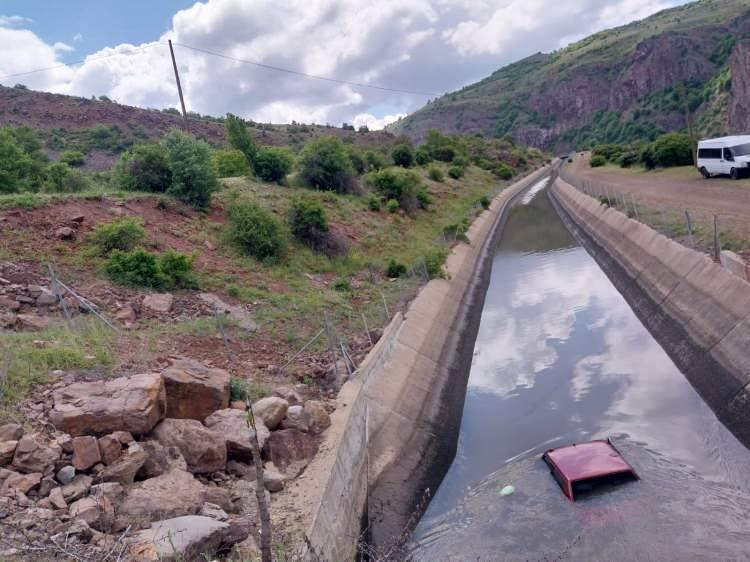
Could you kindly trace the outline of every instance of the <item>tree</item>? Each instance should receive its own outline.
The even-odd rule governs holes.
[[[225,122],[226,133],[229,144],[234,148],[241,151],[245,156],[249,164],[253,163],[254,158],[257,148],[253,140],[248,131],[244,120],[228,112]]]
[[[354,184],[353,178],[354,171],[345,146],[338,138],[328,136],[309,141],[304,147],[300,155],[300,175],[302,179],[309,187],[343,193],[351,191]]]
[[[693,163],[692,146],[692,142],[689,135],[680,133],[667,133],[657,138],[653,145],[653,154],[655,162],[658,166],[666,167],[691,165]]]
[[[123,154],[114,169],[113,181],[118,188],[130,191],[141,191],[161,193],[169,189],[172,183],[172,173],[165,146],[160,144],[148,144],[144,145],[138,145]]]
[[[289,149],[282,147],[261,147],[256,151],[253,166],[256,175],[262,179],[269,182],[281,182],[291,170],[293,162],[293,156]]]
[[[167,135],[163,141],[172,174],[172,182],[167,192],[198,209],[204,209],[209,206],[212,193],[219,189],[218,181],[211,161],[208,143],[173,128]]]
[[[411,146],[405,143],[401,143],[394,146],[391,152],[391,156],[395,165],[400,166],[404,168],[408,168],[412,166],[414,159],[414,153]]]
[[[24,187],[23,181],[32,165],[32,161],[19,145],[14,137],[6,127],[0,130],[0,193],[13,193],[19,191]]]

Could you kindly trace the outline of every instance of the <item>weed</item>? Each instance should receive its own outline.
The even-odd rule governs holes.
[[[142,225],[134,219],[128,218],[122,218],[109,223],[98,224],[91,236],[90,240],[97,253],[102,256],[107,256],[114,250],[129,251],[133,249],[141,242],[145,235],[145,231]]]

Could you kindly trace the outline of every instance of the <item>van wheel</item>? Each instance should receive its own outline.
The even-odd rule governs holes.
[[[736,180],[740,179],[740,175],[738,169],[733,167],[732,169],[731,167],[730,175],[731,179]]]
[[[701,175],[706,179],[708,179],[710,178],[710,174],[706,168],[705,167],[701,167],[699,171],[700,171]]]

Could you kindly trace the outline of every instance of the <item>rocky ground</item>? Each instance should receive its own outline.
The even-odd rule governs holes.
[[[57,381],[36,393],[28,404],[31,432],[15,422],[0,426],[0,545],[3,556],[44,554],[43,559],[110,560],[190,560],[205,553],[210,556],[225,553],[250,561],[257,554],[258,522],[255,489],[261,484],[268,495],[280,493],[300,474],[317,451],[320,436],[330,424],[327,401],[304,400],[294,388],[281,387],[252,404],[256,429],[250,427],[245,402],[230,402],[230,374],[222,369],[210,368],[192,359],[173,358],[162,372],[113,377],[82,383],[73,375],[58,374]],[[257,435],[265,468],[262,484],[256,481],[250,440]]]

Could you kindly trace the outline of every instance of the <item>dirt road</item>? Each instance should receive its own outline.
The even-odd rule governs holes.
[[[679,212],[689,211],[695,213],[711,215],[716,214],[737,220],[747,220],[750,230],[750,179],[736,181],[726,178],[712,178],[706,181],[693,168],[679,168],[647,172],[637,168],[625,169],[608,166],[600,168],[590,168],[588,154],[584,156],[576,155],[572,164],[568,164],[571,173],[590,182],[606,184],[620,192],[634,195],[636,199],[646,205],[669,208]]]

